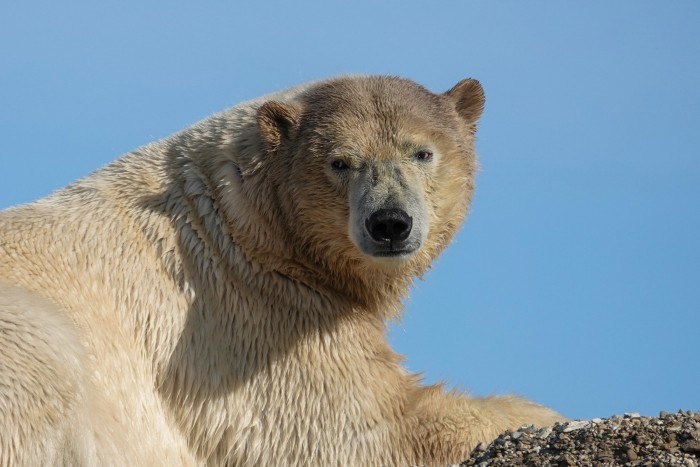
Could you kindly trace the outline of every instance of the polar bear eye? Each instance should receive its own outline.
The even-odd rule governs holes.
[[[331,162],[331,166],[333,170],[339,171],[343,171],[349,168],[348,164],[344,161],[340,159],[336,159]]]
[[[425,150],[421,150],[416,153],[415,156],[416,159],[423,162],[427,162],[431,161],[433,157],[433,153],[431,151]]]

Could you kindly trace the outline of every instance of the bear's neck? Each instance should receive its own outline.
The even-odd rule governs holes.
[[[404,376],[396,369],[394,356],[384,340],[384,319],[398,314],[409,281],[391,281],[389,275],[325,275],[321,265],[304,256],[298,257],[270,242],[262,247],[251,239],[253,232],[235,229],[220,216],[225,210],[211,193],[214,188],[181,178],[178,189],[171,188],[159,206],[187,206],[187,212],[165,212],[165,218],[171,222],[170,234],[158,242],[166,252],[179,252],[176,261],[164,256],[163,262],[178,283],[186,303],[177,332],[169,335],[167,350],[152,348],[152,355],[158,355],[156,384],[165,404],[193,446],[199,446],[199,456],[217,466],[235,460],[224,457],[234,452],[225,436],[230,432],[246,432],[250,443],[265,446],[269,441],[268,430],[285,433],[300,429],[304,432],[319,424],[331,432],[372,432],[372,427],[365,418],[347,420],[337,427],[338,421],[320,408],[332,403],[339,413],[352,413],[360,403],[364,412],[390,411],[380,417],[389,419],[403,402],[384,386],[372,387],[373,382],[390,377],[402,385]],[[313,400],[303,417],[290,419],[287,405],[273,401],[276,396],[286,401]],[[359,358],[371,362],[364,373],[349,371],[345,362]],[[266,415],[245,419],[251,407]],[[225,430],[211,430],[211,420],[217,420]],[[266,224],[267,235],[280,227]],[[272,407],[266,411],[257,408]]]
[[[184,237],[187,230],[196,230],[196,237],[211,250],[211,257],[226,260],[232,268],[241,269],[241,265],[256,274],[264,273],[300,284],[313,293],[327,297],[340,297],[344,308],[374,313],[383,318],[395,318],[401,309],[401,298],[406,296],[414,277],[424,269],[421,264],[430,262],[430,258],[418,258],[403,266],[386,268],[363,259],[316,249],[295,224],[296,219],[288,214],[295,211],[288,196],[282,196],[277,188],[282,181],[265,178],[267,174],[257,174],[251,178],[242,177],[231,163],[211,164],[195,159],[180,159],[180,169],[174,172],[178,178],[179,195],[187,200],[188,211],[186,216],[173,214],[181,221],[177,231]],[[237,271],[241,275],[252,274],[247,271]],[[173,203],[167,203],[176,207],[183,203]]]

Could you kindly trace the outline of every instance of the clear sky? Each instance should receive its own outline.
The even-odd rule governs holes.
[[[213,113],[247,99],[309,80],[347,73],[384,73],[409,77],[436,91],[444,91],[464,77],[478,78],[486,89],[487,103],[478,138],[481,167],[471,216],[453,245],[414,290],[403,320],[393,327],[389,337],[411,370],[423,372],[427,382],[443,381],[476,394],[515,392],[539,401],[575,418],[603,417],[630,411],[651,415],[661,410],[700,409],[700,3],[694,0],[654,1],[367,1],[270,2],[192,1],[53,2],[43,1],[7,2],[0,8],[0,208],[39,198],[141,145],[163,137]]]

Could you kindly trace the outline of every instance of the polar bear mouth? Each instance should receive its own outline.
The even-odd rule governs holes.
[[[401,249],[380,250],[372,253],[372,256],[383,258],[399,258],[408,256],[414,253],[417,250],[413,248],[405,248]]]

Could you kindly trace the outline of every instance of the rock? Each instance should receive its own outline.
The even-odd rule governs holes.
[[[680,444],[680,450],[687,453],[700,454],[700,441],[698,440],[690,440],[684,442]]]
[[[560,425],[557,430],[564,433],[568,433],[589,426],[592,422],[585,420],[576,420]]]
[[[559,465],[564,466],[575,466],[576,464],[576,459],[571,455],[567,453],[560,456],[559,461]]]
[[[539,439],[543,439],[547,438],[552,431],[552,427],[548,426],[540,429],[534,434],[534,437]]]
[[[534,425],[530,424],[525,424],[527,425],[523,425],[517,430],[521,432],[530,434],[535,432],[537,429]]]
[[[526,465],[534,467],[557,466],[643,466],[698,467],[700,463],[700,414],[689,411],[680,411],[676,413],[660,412],[658,417],[641,416],[637,413],[627,413],[622,416],[614,416],[607,419],[579,420],[543,428],[523,427],[513,432],[506,432],[488,445],[481,444],[472,453],[470,458],[459,465],[465,467],[477,466],[486,467]]]

